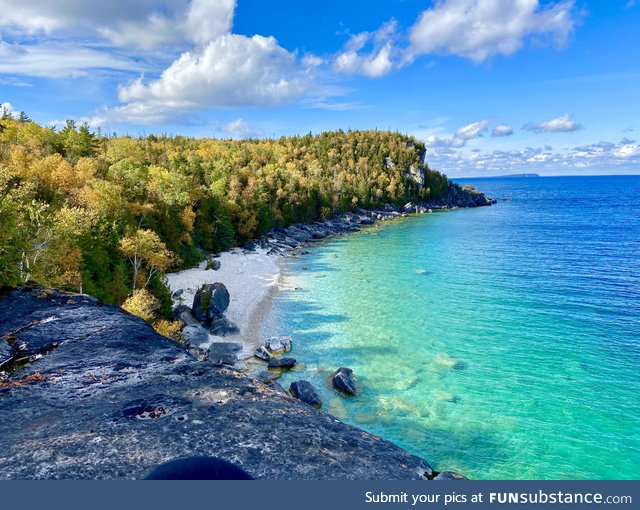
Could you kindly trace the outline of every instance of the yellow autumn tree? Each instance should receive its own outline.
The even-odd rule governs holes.
[[[163,273],[177,261],[177,257],[171,251],[167,249],[166,245],[154,231],[146,229],[137,229],[136,231],[122,238],[119,243],[120,251],[127,257],[131,264],[133,269],[133,286],[135,290],[138,287],[146,287],[154,276]],[[146,280],[141,274],[146,269]]]

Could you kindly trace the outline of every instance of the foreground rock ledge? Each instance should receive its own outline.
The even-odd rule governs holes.
[[[0,388],[0,479],[59,478],[87,479],[142,478],[156,465],[183,456],[214,455],[239,465],[256,478],[277,479],[424,479],[434,475],[428,463],[387,441],[346,424],[228,368],[217,367],[208,362],[197,361],[179,345],[155,333],[145,322],[114,307],[101,305],[92,298],[39,287],[25,287],[0,296],[0,345],[13,356],[1,369],[13,369]],[[17,361],[27,353],[36,358],[20,369]]]

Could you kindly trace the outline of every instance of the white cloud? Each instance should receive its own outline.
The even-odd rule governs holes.
[[[361,74],[373,78],[381,77],[389,73],[394,67],[393,59],[394,47],[393,41],[397,30],[397,20],[390,20],[374,32],[364,32],[351,36],[344,49],[334,57],[333,67],[336,72],[347,74]]]
[[[33,45],[9,45],[0,41],[0,74],[57,78],[82,76],[88,74],[91,70],[102,69],[121,71],[137,71],[144,68],[143,64],[128,58],[86,47],[52,42]]]
[[[0,0],[0,25],[7,33],[36,35],[43,33],[49,36],[93,36],[97,33],[103,34],[114,44],[123,46],[136,42],[146,48],[154,44],[174,41],[186,34],[188,30],[185,16],[189,8],[189,0],[137,0],[133,2],[126,0],[111,0],[107,2],[88,2],[84,0],[32,0],[21,2],[10,0]],[[221,0],[210,0],[213,5]]]
[[[455,138],[461,139],[466,141],[477,137],[487,130],[489,124],[489,120],[484,120],[478,121],[461,127],[457,129],[455,134]]]
[[[234,0],[193,0],[184,14],[184,25],[190,41],[189,49],[183,52],[156,77],[148,80],[141,76],[119,87],[118,96],[121,105],[101,111],[97,116],[108,123],[155,124],[170,120],[183,122],[190,113],[201,109],[235,107],[270,107],[289,103],[317,90],[325,103],[329,96],[314,80],[314,70],[325,62],[319,57],[307,53],[301,60],[296,52],[291,52],[280,46],[275,38],[256,35],[250,37],[232,33],[233,17],[236,4]]]
[[[304,73],[297,67],[296,56],[279,46],[273,37],[254,36],[250,38],[234,34],[226,34],[217,38],[202,49],[184,53],[166,69],[158,79],[147,83],[141,78],[120,88],[118,96],[121,102],[136,103],[183,111],[203,108],[240,106],[268,106],[282,104],[300,96],[306,89]]]
[[[452,137],[440,137],[434,134],[427,136],[425,140],[425,145],[432,148],[437,147],[460,148],[465,146],[468,141],[481,136],[488,129],[489,123],[488,118],[480,121],[475,122],[459,127]]]
[[[108,2],[88,2],[84,0],[31,0],[27,2],[15,2],[11,0],[0,0],[0,29],[11,44],[0,39],[0,73],[11,73],[10,67],[15,66],[14,74],[56,78],[82,75],[97,69],[144,71],[146,61],[164,62],[177,56],[192,45],[204,45],[231,30],[235,5],[235,0],[122,0],[112,0]],[[4,62],[10,58],[12,62]]]
[[[495,55],[511,55],[523,47],[526,38],[533,35],[540,36],[547,36],[560,45],[564,44],[572,31],[575,23],[572,14],[574,0],[568,0],[542,7],[538,0],[437,0],[433,7],[424,11],[410,30],[410,44],[407,57],[410,60],[420,55],[437,53],[455,55],[477,62],[481,62]]]
[[[436,0],[432,7],[423,11],[410,29],[405,32],[398,31],[398,23],[394,20],[389,21],[373,32],[364,32],[353,35],[342,50],[335,55],[333,65],[334,71],[346,74],[357,74],[377,78],[410,64],[419,56],[433,54],[456,55],[480,63],[495,55],[509,56],[522,48],[528,39],[536,37],[536,41],[551,41],[560,46],[565,44],[577,21],[574,11],[574,0],[563,0],[543,7],[538,0]]]
[[[513,129],[511,126],[504,124],[499,124],[494,127],[492,131],[492,136],[495,137],[500,137],[511,136],[513,133]]]
[[[567,147],[554,150],[549,146],[535,148],[531,147],[511,150],[477,151],[452,150],[448,148],[434,148],[429,151],[427,161],[432,168],[441,170],[451,176],[474,175],[500,175],[514,173],[545,173],[552,174],[575,173],[577,168],[583,173],[598,173],[615,171],[621,173],[634,173],[640,163],[640,146],[634,142],[616,144],[605,140],[592,144],[575,147]]]
[[[235,0],[193,0],[187,16],[187,29],[191,39],[196,43],[203,45],[231,31],[235,7]]]
[[[245,138],[260,137],[263,133],[246,122],[243,118],[240,118],[227,124],[223,127],[223,131],[231,137],[239,139]]]
[[[0,116],[5,115],[9,115],[15,118],[20,114],[14,109],[14,108],[11,103],[7,102],[5,102],[0,104]]]
[[[545,132],[570,132],[583,129],[582,125],[576,122],[570,114],[566,114],[559,117],[540,123],[529,122],[523,126],[524,130],[540,133]]]
[[[625,159],[640,158],[640,145],[630,143],[622,145],[617,149],[613,153],[616,157]]]

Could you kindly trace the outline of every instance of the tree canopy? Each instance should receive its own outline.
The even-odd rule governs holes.
[[[18,118],[5,114],[0,121],[0,255],[0,286],[13,286],[28,281],[89,293],[107,303],[122,304],[136,288],[151,293],[158,302],[158,315],[169,316],[171,301],[162,277],[168,269],[193,266],[206,252],[222,250],[265,234],[272,227],[327,218],[343,211],[401,203],[413,199],[434,199],[446,192],[447,180],[444,175],[429,169],[424,162],[425,145],[410,137],[386,131],[337,131],[274,139],[228,140],[187,138],[183,136],[106,137],[70,120],[61,130],[40,125],[23,114]],[[424,186],[411,177],[410,170],[424,167]]]

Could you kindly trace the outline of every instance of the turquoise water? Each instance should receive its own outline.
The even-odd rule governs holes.
[[[322,390],[326,410],[348,422],[386,438],[427,459],[437,469],[455,469],[472,478],[541,479],[627,479],[640,477],[640,176],[466,180],[494,197],[511,199],[491,207],[438,213],[404,219],[312,247],[311,254],[286,262],[289,289],[280,292],[263,333],[290,333],[294,339],[293,355],[305,363],[297,372],[283,377],[284,387],[294,378],[307,378]],[[342,398],[331,389],[326,378],[339,366],[352,367],[363,390],[356,398]]]

